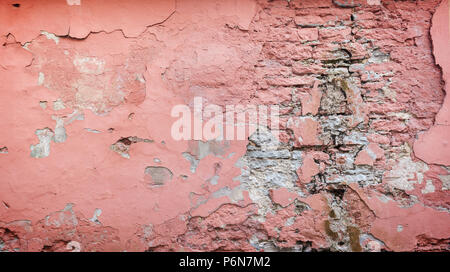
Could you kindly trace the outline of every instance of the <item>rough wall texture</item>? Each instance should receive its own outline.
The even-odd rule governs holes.
[[[0,161],[0,251],[225,251],[229,250],[264,251],[449,251],[450,237],[450,97],[445,95],[450,79],[450,5],[447,0],[400,1],[388,0],[278,0],[201,0],[154,1],[88,0],[15,1],[1,0],[0,5]],[[176,119],[170,113],[175,105],[193,105],[195,97],[203,97],[203,105],[279,105],[280,139],[260,127],[245,140],[175,140],[170,133]]]

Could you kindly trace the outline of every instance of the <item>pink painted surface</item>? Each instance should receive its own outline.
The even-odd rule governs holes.
[[[442,107],[436,116],[435,123],[433,127],[427,132],[420,136],[414,147],[415,155],[429,163],[440,164],[450,166],[450,98],[449,94],[450,74],[450,5],[448,0],[443,0],[433,17],[433,24],[431,29],[431,33],[433,42],[433,51],[436,59],[436,63],[441,67],[446,88],[446,96]]]
[[[0,195],[0,251],[228,251],[328,250],[337,251],[448,251],[450,238],[450,188],[448,115],[449,35],[449,1],[356,1],[360,6],[349,7],[332,0],[272,1],[259,0],[99,1],[25,1],[17,7],[14,1],[0,1]],[[280,107],[280,142],[274,146],[269,133],[257,138],[254,134],[244,140],[175,140],[171,133],[172,125],[178,118],[170,114],[175,105],[185,105],[193,109],[194,97],[202,97],[204,105],[276,105]]]

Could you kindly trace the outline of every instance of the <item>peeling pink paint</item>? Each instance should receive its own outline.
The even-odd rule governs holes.
[[[436,59],[436,63],[441,67],[446,88],[446,97],[439,112],[437,113],[434,126],[428,131],[420,136],[414,147],[415,152],[418,157],[429,163],[445,165],[450,165],[450,140],[448,135],[450,135],[450,98],[449,94],[450,70],[450,20],[450,5],[448,0],[443,0],[436,11],[433,17],[433,24],[431,29],[431,33],[433,42],[433,52]]]
[[[95,1],[5,1],[0,2],[0,131],[0,251],[321,251],[449,251],[450,231],[450,183],[448,101],[450,25],[448,0],[410,1],[353,1],[354,5],[332,0],[272,1],[261,0]],[[178,119],[170,113],[176,104],[194,108],[194,97],[201,97],[205,106],[214,104],[224,109],[228,105],[279,105],[280,131],[279,143],[266,129],[277,127],[272,122],[257,130],[250,121],[243,126],[251,131],[245,140],[210,140],[204,135],[195,140],[175,140],[171,134],[172,124]]]

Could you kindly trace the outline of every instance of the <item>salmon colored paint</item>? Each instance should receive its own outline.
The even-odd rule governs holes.
[[[445,165],[450,165],[450,96],[446,95],[444,102],[440,110],[436,116],[435,125],[427,132],[419,137],[419,139],[414,147],[417,156],[427,162]],[[441,67],[443,75],[443,79],[446,85],[446,92],[448,95],[450,80],[450,28],[450,5],[448,1],[444,0],[440,5],[433,18],[433,24],[431,31],[434,55],[436,59],[436,63]],[[433,153],[429,151],[433,149]]]
[[[449,251],[450,237],[449,77],[450,71],[450,3],[446,0],[413,1],[375,0],[342,1],[328,0],[179,0],[175,1],[161,0],[83,0],[19,1],[1,0],[0,5],[0,246],[0,251],[332,251]],[[223,131],[222,137],[207,137]]]

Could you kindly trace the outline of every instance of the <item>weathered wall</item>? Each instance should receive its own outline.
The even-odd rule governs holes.
[[[1,0],[0,5],[0,161],[0,251],[139,251],[284,250],[395,251],[450,250],[450,152],[449,139],[450,97],[445,95],[450,73],[450,5],[447,0],[400,1],[388,0],[290,0],[201,0],[154,1],[88,0],[17,1]],[[172,107],[179,104],[193,106],[195,97],[202,97],[204,105],[278,105],[280,109],[280,142],[262,128],[244,140],[174,140],[170,130],[177,118],[171,116]]]

